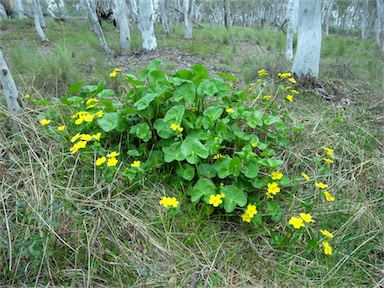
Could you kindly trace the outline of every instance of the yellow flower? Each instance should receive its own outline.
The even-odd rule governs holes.
[[[190,106],[189,109],[191,112],[195,112],[196,111],[196,107],[194,106]]]
[[[51,121],[52,120],[43,119],[41,121],[40,119],[40,124],[44,126],[49,124]]]
[[[296,229],[300,229],[300,228],[305,226],[303,219],[298,217],[291,217],[289,221],[289,225],[290,224]]]
[[[98,118],[102,118],[104,114],[105,113],[101,110],[97,112],[93,115],[96,115]]]
[[[72,143],[76,141],[81,137],[80,133],[78,133],[72,137],[70,141],[72,142]]]
[[[324,196],[325,194],[326,201],[331,202],[335,201],[335,197],[330,193],[328,191],[324,191]]]
[[[294,94],[299,94],[299,92],[297,90],[293,89],[291,89],[290,92]]]
[[[67,127],[65,125],[57,127],[57,130],[60,131],[62,131]]]
[[[270,192],[266,192],[266,196],[269,198],[273,199],[274,197]]]
[[[334,236],[333,234],[326,230],[320,230],[321,233],[325,236],[332,239]]]
[[[222,198],[221,194],[214,195],[212,194],[209,199],[209,204],[211,204],[215,207],[218,207],[223,201],[222,202]]]
[[[252,218],[251,218],[249,214],[245,213],[243,215],[242,213],[242,217],[241,215],[243,221],[250,223]]]
[[[272,180],[280,180],[283,176],[283,174],[278,171],[273,171],[271,174],[271,175]]]
[[[180,132],[184,131],[183,130],[183,128],[176,124],[172,123],[170,126],[171,129],[175,131],[178,130]]]
[[[262,69],[258,71],[257,72],[259,76],[263,77],[268,75],[267,71],[264,69]]]
[[[315,185],[317,187],[321,189],[325,189],[328,188],[328,185],[324,183],[320,182],[316,182]]]
[[[95,98],[89,98],[86,102],[87,105],[90,104],[97,102],[99,102],[99,100]]]
[[[136,168],[140,167],[141,163],[141,161],[135,161],[129,166]]]
[[[253,83],[250,83],[249,86],[251,87],[253,87],[257,84]]]
[[[275,182],[271,182],[273,183],[269,183],[267,184],[268,188],[268,193],[270,193],[274,195],[276,195],[279,191],[280,193],[280,188],[279,188],[277,183]]]
[[[103,157],[98,158],[95,163],[96,166],[100,166],[101,165],[106,161],[106,157],[103,156]]]
[[[265,100],[269,100],[273,97],[269,95],[266,95],[261,98]]]
[[[296,82],[295,78],[291,77],[292,78],[288,78],[288,81],[292,82],[290,83],[296,84]]]
[[[121,72],[123,70],[119,68],[114,68],[114,71],[119,72]]]
[[[100,141],[101,133],[102,132],[98,132],[98,133],[91,136],[93,140],[95,140]]]
[[[334,162],[334,161],[328,158],[323,158],[324,161],[328,164],[330,164]]]
[[[279,78],[284,79],[291,77],[293,75],[289,72],[285,73],[278,73]]]
[[[117,71],[113,70],[115,71],[112,71],[109,75],[109,77],[113,78],[117,76]]]
[[[28,95],[27,93],[24,97],[25,99],[29,99],[30,97],[29,93]]]
[[[117,165],[118,161],[115,157],[110,157],[107,162],[107,166],[112,167]]]
[[[334,153],[333,149],[326,147],[322,148],[325,150],[328,155],[332,158],[334,158],[334,156],[333,151]]]
[[[214,161],[215,160],[223,158],[225,158],[225,155],[219,154],[217,154],[213,156]]]
[[[160,204],[166,208],[171,207],[175,208],[179,205],[179,201],[174,197],[170,198],[172,197],[166,197],[164,196],[159,202]]]
[[[85,148],[87,143],[86,141],[78,141],[78,142],[74,144],[70,150],[72,154],[76,153],[79,149]]]
[[[257,205],[249,204],[246,209],[245,213],[249,215],[251,219],[252,218],[258,213],[256,206]]]
[[[235,111],[231,108],[227,108],[225,111],[228,113],[232,113]]]
[[[300,217],[304,220],[304,222],[308,223],[312,222],[316,222],[312,219],[312,216],[308,213],[300,213]]]
[[[309,176],[305,173],[301,173],[302,177],[306,179],[307,181],[311,181],[310,180]]]
[[[86,141],[90,141],[92,138],[92,136],[88,134],[81,134],[80,137],[81,140]]]
[[[95,115],[93,114],[87,113],[89,114],[84,115],[83,117],[84,121],[88,122],[92,122],[94,118]]]
[[[290,102],[294,101],[293,100],[293,96],[289,94],[290,95],[287,95],[286,99]]]
[[[256,142],[252,142],[251,145],[253,148],[257,147],[257,143]]]
[[[225,194],[224,193],[220,193],[222,199],[226,198],[225,197]],[[222,187],[225,185],[222,186],[221,185],[222,183],[219,185]]]
[[[118,152],[110,152],[112,153],[108,153],[107,156],[109,158],[114,158],[120,155],[120,153]]]
[[[324,247],[324,254],[328,255],[332,255],[332,248],[327,241],[323,241],[322,243]]]
[[[94,104],[88,106],[87,105],[86,110],[88,110],[92,108],[96,107],[96,105]]]

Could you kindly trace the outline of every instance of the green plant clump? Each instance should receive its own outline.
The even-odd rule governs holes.
[[[280,171],[284,162],[279,156],[289,145],[288,137],[291,132],[303,128],[290,124],[291,120],[278,96],[284,95],[286,103],[291,103],[298,92],[293,88],[296,82],[290,73],[279,73],[275,80],[279,84],[274,96],[264,95],[264,91],[268,90],[268,73],[264,70],[258,71],[259,80],[241,91],[233,88],[236,77],[219,72],[217,78],[211,77],[203,65],[195,65],[189,70],[181,70],[169,77],[159,68],[160,60],[153,60],[139,76],[124,74],[117,68],[109,74],[110,78],[126,92],[119,94],[107,88],[104,80],[95,85],[85,85],[81,82],[71,86],[68,90],[68,96],[60,100],[70,114],[61,117],[66,121],[54,127],[51,122],[59,123],[59,117],[49,111],[40,115],[40,123],[55,137],[63,137],[71,146],[70,150],[72,154],[80,153],[85,164],[95,166],[108,182],[119,181],[131,185],[153,175],[166,175],[172,184],[176,185],[189,196],[192,203],[204,209],[209,214],[225,212],[257,227],[265,227],[271,237],[271,243],[283,248],[289,243],[296,243],[304,231],[308,231],[307,240],[307,250],[323,244],[325,254],[332,254],[332,248],[324,238],[332,238],[333,234],[324,229],[316,236],[308,227],[315,221],[304,209],[298,218],[292,215],[284,231],[275,232],[274,226],[283,220],[285,207],[293,197],[293,187],[311,181],[307,174],[291,180]],[[165,196],[159,201],[172,214],[180,213],[180,202],[174,197]],[[328,158],[318,159],[317,165],[324,167],[318,171],[325,174],[334,157],[332,148],[324,148]],[[325,189],[329,186],[320,182],[314,184],[322,190],[318,201],[334,201],[334,197]],[[302,207],[312,209],[313,200]]]

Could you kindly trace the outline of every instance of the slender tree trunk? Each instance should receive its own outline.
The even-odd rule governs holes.
[[[192,30],[193,28],[192,23],[192,19],[191,21],[192,16],[193,0],[184,0],[184,38],[189,39],[193,38],[192,37]]]
[[[376,0],[376,4],[377,14],[375,34],[376,36],[376,42],[380,47],[381,45],[383,52],[384,50],[384,27],[383,29],[384,21],[384,0]]]
[[[160,13],[161,23],[163,28],[163,32],[166,34],[169,34],[170,32],[169,26],[169,22],[166,8],[165,1],[166,0],[161,0],[159,1],[160,9]]]
[[[293,49],[294,35],[297,31],[298,6],[298,1],[296,0],[289,0],[287,9],[288,17],[287,33],[286,42],[286,53],[285,53],[287,61],[292,61],[293,59]]]
[[[335,0],[327,0],[327,4],[324,18],[325,24],[325,35],[329,35],[329,31],[330,21],[331,11],[334,1]]]
[[[111,54],[112,52],[109,48],[103,34],[103,32],[99,22],[98,21],[95,8],[92,6],[90,0],[83,0],[88,14],[89,21],[93,31],[96,33],[105,52]]]
[[[321,45],[321,0],[300,0],[299,5],[298,39],[297,50],[292,68],[292,72],[298,75],[305,75],[310,74],[317,77],[319,73],[319,69]]]
[[[22,109],[18,101],[18,92],[15,84],[11,74],[1,51],[0,52],[0,83],[4,90],[8,111],[17,119],[22,112]],[[13,124],[13,128],[17,131],[21,130],[14,119]]]
[[[152,0],[139,0],[139,20],[142,37],[142,45],[144,50],[149,51],[155,50],[157,47],[156,37],[154,31],[154,21]]]
[[[41,11],[38,0],[33,0],[34,19],[34,22],[36,30],[37,31],[40,38],[42,42],[48,41],[48,40],[43,31],[42,27],[41,18],[39,15]],[[38,11],[40,10],[40,12]]]
[[[124,54],[128,52],[130,44],[130,32],[127,15],[127,7],[125,1],[126,0],[115,0],[116,2],[115,8],[116,7],[114,14],[116,15],[115,19],[117,20],[119,28],[120,34],[120,45],[122,53]]]
[[[41,9],[40,0],[33,0],[37,5],[38,15],[41,27],[44,28],[48,27],[47,26],[46,22]]]
[[[230,1],[228,0],[223,0],[224,10],[224,25],[227,29],[229,28],[231,24],[229,23],[231,23],[230,18]]]
[[[17,13],[19,18],[22,19],[26,18],[24,14],[23,3],[22,5],[22,0],[18,0],[16,1],[16,5]]]

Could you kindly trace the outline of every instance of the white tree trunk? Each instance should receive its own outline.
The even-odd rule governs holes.
[[[298,13],[298,3],[300,3],[296,0],[289,0],[287,9],[288,19],[287,31],[286,46],[286,53],[285,53],[287,61],[292,61],[293,59],[293,47],[294,35],[297,31]]]
[[[192,22],[192,16],[193,0],[184,0],[184,38],[189,39],[193,38],[192,37],[192,31],[193,27]]]
[[[335,0],[327,0],[327,4],[326,4],[324,20],[325,22],[325,34],[328,35],[329,35],[330,19],[332,8],[334,1]]]
[[[161,23],[163,28],[163,32],[166,34],[169,34],[170,32],[169,26],[169,22],[166,8],[165,1],[166,0],[161,0],[159,1],[160,9],[160,15]]]
[[[124,54],[128,52],[130,44],[130,32],[128,20],[127,15],[127,7],[125,1],[126,0],[115,0],[115,10],[114,14],[117,16],[115,18],[117,21],[120,33],[120,45],[122,53]]]
[[[361,34],[362,39],[367,39],[367,30],[368,20],[369,4],[369,0],[363,0],[363,15],[361,23],[362,32],[362,36]]]
[[[17,0],[15,4],[16,6],[17,13],[19,18],[22,19],[26,18],[24,14],[24,12],[22,0]]]
[[[18,92],[15,84],[7,65],[5,60],[1,51],[0,52],[0,83],[4,90],[8,110],[13,116],[17,118],[22,113],[22,109],[18,101]],[[15,120],[12,125],[16,131],[19,131],[19,128]]]
[[[96,11],[89,0],[83,0],[88,14],[89,21],[93,31],[96,33],[105,52],[111,54],[112,52],[109,48],[103,34],[102,29],[96,15]]]
[[[300,0],[299,5],[298,41],[297,46],[297,50],[292,68],[292,72],[298,75],[305,75],[310,74],[317,77],[319,73],[319,69],[321,45],[321,0]]]
[[[48,40],[44,33],[42,29],[41,16],[40,18],[39,14],[41,11],[41,9],[39,9],[39,1],[37,0],[33,0],[33,4],[34,16],[34,21],[35,27],[42,42],[47,41],[49,41]]]
[[[152,0],[139,0],[139,20],[142,37],[142,45],[144,50],[149,51],[155,50],[157,48],[157,44],[156,37],[154,31],[154,12],[152,2]]]
[[[375,31],[376,39],[377,44],[382,47],[383,52],[384,50],[384,26],[383,28],[384,22],[384,0],[376,0],[377,17],[376,22],[376,27]]]
[[[41,27],[44,28],[48,27],[47,26],[46,22],[41,9],[40,0],[32,0],[34,1],[32,2],[36,2],[38,14],[39,19]],[[35,7],[35,3],[33,4]]]

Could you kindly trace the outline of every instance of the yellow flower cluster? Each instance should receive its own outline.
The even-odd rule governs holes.
[[[226,156],[221,154],[217,154],[213,156],[213,158],[214,160],[221,159],[225,158]]]
[[[102,118],[104,114],[105,113],[101,110],[94,113],[90,113],[86,111],[80,111],[76,113],[71,116],[72,119],[76,119],[75,122],[76,125],[79,125],[83,123],[84,122],[92,122],[94,118],[95,117]]]
[[[292,216],[289,221],[288,223],[292,225],[295,229],[300,229],[301,227],[305,227],[305,223],[308,223],[315,222],[312,218],[312,216],[308,213],[300,213],[300,217],[296,217]]]
[[[334,162],[332,159],[334,159],[334,153],[333,149],[326,147],[323,148],[330,158],[324,158],[322,159],[326,162],[324,163],[330,164]]]
[[[223,201],[222,199],[226,196],[222,193],[220,194],[216,194],[216,195],[214,194],[210,195],[209,202],[209,204],[211,204],[215,207],[217,207],[224,202]]]
[[[166,197],[164,196],[159,202],[160,204],[166,208],[177,208],[178,204],[179,206],[179,201],[174,197],[170,198],[172,197]]]
[[[43,126],[50,124],[51,120],[43,119],[41,121],[40,119],[40,124]]]
[[[117,76],[118,72],[119,72],[123,71],[119,68],[114,68],[114,69],[109,75],[109,77],[113,78]]]
[[[264,77],[269,75],[268,74],[266,70],[264,69],[260,69],[262,70],[258,70],[257,72],[260,77]]]
[[[112,152],[108,154],[107,153],[107,157],[104,156],[97,159],[95,163],[96,166],[99,166],[106,162],[108,167],[113,167],[117,165],[118,161],[116,157],[120,155],[120,153],[116,152]]]
[[[100,132],[98,133],[93,135],[87,134],[82,134],[78,133],[71,138],[71,142],[73,143],[76,142],[71,148],[70,150],[73,155],[75,153],[80,149],[86,148],[87,142],[95,140],[98,141],[100,141],[101,134]]]
[[[182,132],[183,130],[183,128],[178,125],[173,123],[173,124],[170,125],[170,127],[172,130]]]
[[[256,206],[257,205],[249,204],[248,203],[246,210],[244,214],[242,214],[242,220],[246,222],[250,223],[252,219],[258,212]]]
[[[292,75],[292,73],[288,72],[286,73],[278,73],[278,77],[281,79],[286,79],[291,77]]]
[[[331,202],[335,201],[335,197],[328,191],[325,190],[323,191],[326,201]],[[315,185],[316,187],[321,189],[325,189],[329,187],[327,184],[320,182],[316,182]]]
[[[328,241],[324,241],[322,242],[324,249],[324,254],[328,255],[332,255],[332,247],[330,246]]]

